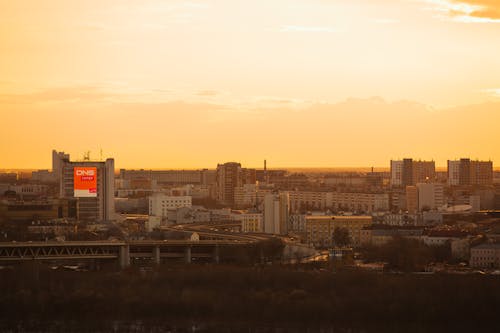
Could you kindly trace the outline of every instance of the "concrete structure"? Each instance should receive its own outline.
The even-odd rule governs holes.
[[[244,213],[238,214],[233,218],[236,220],[241,221],[241,228],[242,232],[263,232],[263,213],[245,212]]]
[[[290,207],[290,200],[288,192],[282,192],[278,194],[267,194],[264,198],[264,232],[272,234],[281,234],[283,235],[288,233],[288,223]]]
[[[448,160],[448,185],[454,186],[459,185],[483,185],[485,186],[493,184],[493,163],[490,161],[480,161],[478,160],[474,161],[467,158],[463,158],[459,160]]]
[[[443,207],[444,203],[444,187],[442,184],[434,183],[417,183],[418,195],[418,209],[420,212],[424,210],[437,210]]]
[[[480,268],[496,268],[500,267],[500,243],[485,243],[474,247],[470,248],[470,259],[469,263],[471,267]]]
[[[361,243],[361,230],[366,227],[370,226],[372,223],[372,216],[335,216],[330,215],[326,216],[306,216],[306,223],[307,243],[316,247],[333,247],[333,233],[336,227],[347,229],[353,246],[359,246]]]
[[[391,186],[401,186],[403,187],[417,184],[418,182],[434,181],[436,177],[435,166],[435,161],[415,161],[411,158],[407,158],[402,160],[392,160],[390,165],[391,169],[390,174],[391,172]]]
[[[291,212],[303,212],[311,210],[322,210],[331,209],[334,211],[349,211],[364,212],[368,213],[380,211],[385,211],[389,210],[389,194],[385,193],[344,192],[326,192],[304,191],[289,191]]]
[[[241,173],[241,163],[229,162],[222,164],[218,164],[216,174],[216,198],[217,202],[231,206],[233,206],[235,202],[235,188],[243,185]]]
[[[9,201],[5,200],[0,202],[0,221],[8,222],[19,221],[24,221],[28,222],[35,221],[44,221],[62,218],[76,219],[77,215],[77,210],[76,199],[49,199],[51,200],[35,201]]]
[[[414,214],[418,212],[419,210],[419,202],[418,189],[416,186],[410,185],[412,186],[406,186],[406,209],[410,214]]]
[[[139,179],[144,179],[161,184],[180,185],[185,185],[189,184],[198,185],[210,185],[215,183],[215,170],[201,169],[203,170],[132,170],[120,169],[120,179],[128,180]]]
[[[163,193],[155,193],[149,197],[149,215],[163,217],[167,217],[167,210],[175,210],[182,207],[192,207],[192,200],[191,196],[173,196],[167,195]]]
[[[60,168],[59,180],[60,190],[60,197],[68,199],[72,198],[76,199],[77,205],[77,217],[79,220],[94,221],[108,221],[114,219],[115,210],[114,207],[114,159],[109,158],[105,162],[97,161],[90,161],[72,162],[68,159],[63,160],[56,166]],[[95,167],[97,171],[97,193],[96,197],[75,197],[74,186],[74,167]]]

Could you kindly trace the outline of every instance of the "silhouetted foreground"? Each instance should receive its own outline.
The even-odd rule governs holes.
[[[348,332],[379,331],[400,331],[463,330],[474,331],[485,328],[489,331],[499,328],[498,311],[500,307],[500,277],[476,275],[456,275],[376,274],[345,272],[336,273],[304,267],[294,267],[184,266],[172,267],[144,273],[134,269],[124,272],[84,272],[52,271],[46,268],[35,270],[30,264],[0,271],[0,308],[1,318],[0,331],[20,327],[27,331],[92,331],[129,330],[168,331],[174,327],[184,327],[175,331],[191,331],[192,325],[197,325],[204,331],[237,332],[274,332],[276,327],[291,331],[329,332],[334,328],[348,328]]]

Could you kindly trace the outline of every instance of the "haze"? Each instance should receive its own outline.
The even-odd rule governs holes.
[[[0,1],[0,113],[2,121],[0,151],[2,168],[50,168],[50,150],[64,150],[76,157],[90,149],[96,158],[100,149],[114,158],[118,168],[213,168],[218,162],[236,160],[249,167],[259,166],[266,157],[270,166],[309,167],[387,166],[389,159],[409,157],[435,160],[437,165],[444,166],[447,159],[466,157],[500,161],[498,125],[500,118],[500,2],[491,0],[416,0],[402,1],[391,0],[183,1],[37,1]]]

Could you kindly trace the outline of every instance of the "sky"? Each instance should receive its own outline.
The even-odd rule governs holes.
[[[408,158],[435,160],[438,166],[446,166],[446,160],[464,157],[493,160],[496,167],[500,162],[500,59],[500,0],[268,0],[264,1],[210,0],[145,0],[0,0],[0,168],[51,168],[51,149],[69,152],[75,160],[90,150],[92,158],[114,157],[117,168],[213,168],[220,162],[239,161],[243,166],[259,167],[266,158],[270,167],[324,167],[389,166],[389,159]]]

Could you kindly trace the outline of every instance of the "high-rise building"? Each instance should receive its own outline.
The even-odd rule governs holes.
[[[61,161],[59,177],[60,193],[60,198],[76,198],[77,204],[77,217],[80,220],[93,221],[108,221],[114,219],[114,159],[108,159],[104,162],[100,161],[87,161],[75,162],[69,161],[69,155],[64,157]]]
[[[231,206],[235,206],[235,189],[241,187],[246,184],[256,184],[256,170],[252,169],[242,168],[240,163],[232,162],[228,162],[223,164],[218,164],[216,171],[216,199],[219,203]]]
[[[416,183],[434,181],[436,177],[435,166],[435,161],[415,161],[409,158],[401,160],[391,160],[391,186],[399,186],[403,187],[407,186],[416,185]]]
[[[465,158],[458,160],[448,160],[448,185],[493,185],[493,163],[490,161],[476,161]]]
[[[406,186],[406,208],[409,214],[414,214],[418,211],[419,205],[418,187],[411,185],[410,186]]]
[[[235,201],[234,197],[235,188],[242,186],[242,179],[241,164],[234,162],[229,162],[222,164],[218,164],[217,168],[216,179],[216,200],[220,203],[228,205],[233,206]]]
[[[63,162],[68,160],[70,159],[70,155],[63,152],[58,152],[54,149],[52,152],[52,173],[57,176],[58,178],[61,171],[62,165],[63,167]]]
[[[288,233],[288,223],[290,207],[290,203],[289,194],[286,192],[282,192],[278,194],[268,194],[264,196],[264,232],[272,234],[279,234],[283,235]]]

